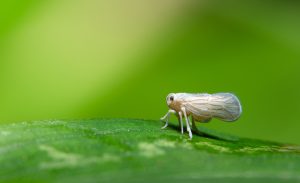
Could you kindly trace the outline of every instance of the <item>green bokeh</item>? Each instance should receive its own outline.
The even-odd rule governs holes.
[[[235,123],[225,123],[215,120],[204,126],[244,137],[258,138],[283,142],[300,143],[299,123],[300,101],[299,71],[300,67],[300,4],[294,1],[185,1],[181,0],[169,1],[130,1],[122,2],[81,0],[46,1],[42,2],[32,1],[18,1],[2,2],[0,8],[0,123],[8,123],[28,120],[64,118],[116,117],[158,119],[168,111],[164,99],[169,92],[234,92],[240,99],[243,106],[243,116]]]

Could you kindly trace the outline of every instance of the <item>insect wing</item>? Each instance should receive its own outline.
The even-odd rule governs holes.
[[[209,117],[213,117],[218,118],[224,121],[234,121],[238,119],[242,111],[240,103],[237,97],[234,95],[230,93],[217,93],[212,95],[206,94],[196,94],[192,95],[186,100],[185,105],[186,109],[192,113],[197,116]]]

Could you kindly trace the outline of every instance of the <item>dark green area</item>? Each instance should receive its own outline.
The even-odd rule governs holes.
[[[118,182],[198,182],[300,182],[300,147],[296,146],[264,141],[241,138],[221,133],[204,128],[199,129],[206,135],[200,136],[195,133],[193,139],[189,141],[187,133],[181,135],[176,124],[171,124],[166,130],[161,130],[162,123],[158,121],[153,121],[133,119],[90,119],[86,120],[58,120],[27,122],[17,123],[0,126],[0,182]]]

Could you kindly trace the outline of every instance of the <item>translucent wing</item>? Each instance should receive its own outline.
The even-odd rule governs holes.
[[[224,121],[234,121],[238,119],[242,111],[242,109],[239,101],[237,97],[234,95],[230,93],[217,93],[215,94],[191,94],[188,98],[187,96],[184,105],[186,108],[186,110],[194,114],[194,115],[199,116],[210,118],[215,117],[213,118],[218,118]]]

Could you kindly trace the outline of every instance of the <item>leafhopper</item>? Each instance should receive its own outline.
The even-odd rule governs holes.
[[[162,129],[166,128],[168,125],[170,114],[174,113],[177,117],[181,128],[181,132],[183,135],[183,118],[185,119],[187,131],[189,134],[190,139],[192,139],[192,135],[191,126],[197,130],[195,122],[208,123],[212,118],[216,118],[228,122],[236,121],[240,116],[242,112],[242,108],[239,100],[234,94],[228,93],[214,93],[216,94],[198,93],[193,94],[189,93],[170,93],[166,99],[169,109],[167,113],[161,120],[165,120],[165,124]],[[189,118],[191,115],[191,123]]]

